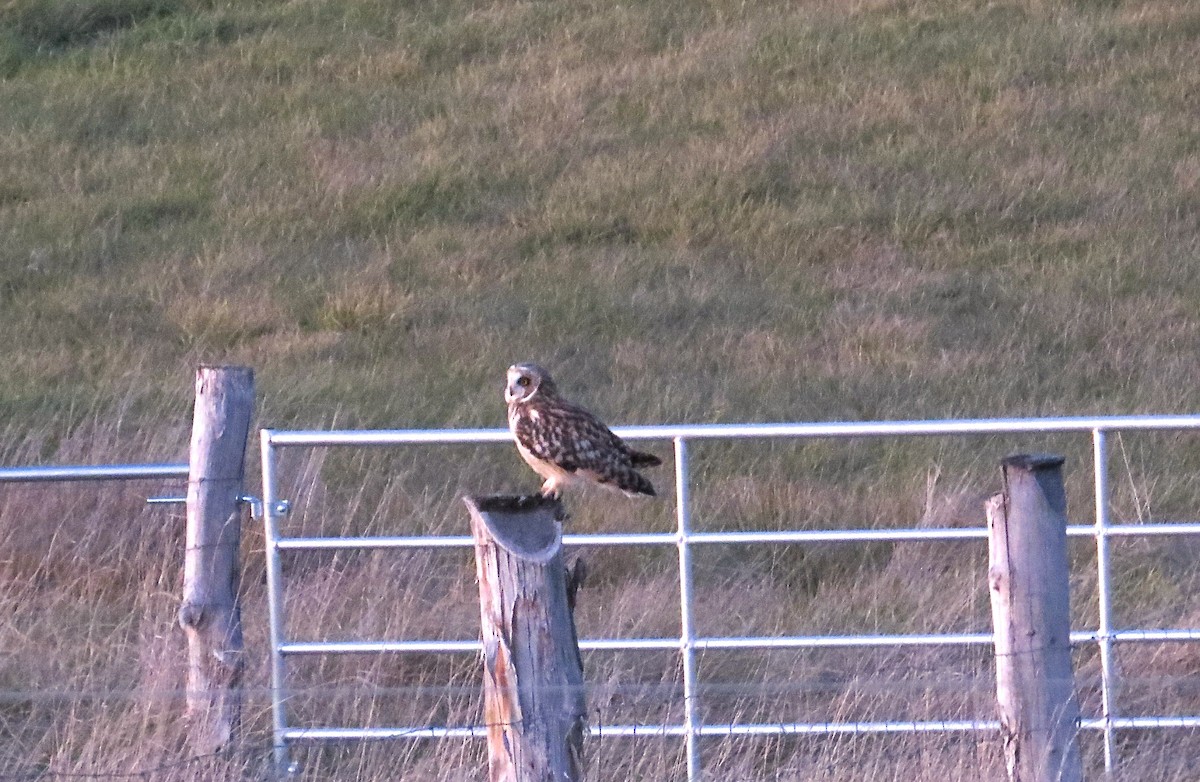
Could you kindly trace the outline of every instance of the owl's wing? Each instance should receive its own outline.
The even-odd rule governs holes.
[[[537,459],[550,462],[567,471],[592,470],[614,462],[629,464],[629,450],[619,438],[591,413],[574,405],[563,404],[552,407],[537,407],[526,411],[515,421],[514,434],[519,443]]]

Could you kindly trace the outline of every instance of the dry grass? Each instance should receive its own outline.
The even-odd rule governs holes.
[[[259,532],[248,526],[244,592],[249,660],[244,751],[228,757],[190,763],[181,725],[183,640],[176,624],[181,544],[178,514],[143,506],[144,486],[8,486],[0,495],[3,626],[3,762],[20,772],[101,773],[153,769],[156,780],[255,779],[267,773],[269,734],[263,570]],[[699,548],[696,557],[696,618],[702,634],[977,632],[987,629],[986,554],[979,543]],[[702,715],[706,722],[987,718],[993,711],[993,673],[987,648],[929,650],[713,652],[701,654]],[[721,476],[722,463],[698,448],[696,520],[707,529],[831,526],[978,526],[985,486],[946,476],[947,468],[919,470],[898,444],[874,443],[764,447],[738,471]],[[289,637],[308,639],[403,638],[474,639],[479,631],[470,552],[295,553],[287,559]],[[457,463],[503,487],[517,485],[519,466],[492,447],[396,451],[291,452],[283,464],[296,510],[288,522],[289,534],[463,533]],[[291,721],[310,725],[463,725],[481,719],[477,660],[468,656],[309,657],[292,663]],[[999,747],[989,736],[705,740],[705,766],[720,778],[737,780],[1003,778]],[[587,554],[593,576],[581,596],[578,619],[583,637],[668,637],[678,632],[675,553],[601,549]],[[299,748],[305,779],[477,779],[483,760],[481,742],[399,742]],[[680,674],[675,654],[612,652],[585,656],[590,708],[600,722],[656,724],[680,720]],[[1187,548],[1143,541],[1115,546],[1118,614],[1135,626],[1193,626],[1195,614],[1185,597],[1198,587]],[[1121,648],[1123,713],[1196,713],[1197,650],[1178,644]],[[600,738],[590,743],[591,779],[682,779],[682,747],[676,740]],[[1188,779],[1194,770],[1190,735],[1162,731],[1126,735],[1122,743],[1123,778]],[[579,531],[670,528],[669,485],[663,504],[636,505],[595,493],[577,499],[572,526]],[[1073,596],[1079,627],[1094,623],[1095,581],[1091,552],[1082,542],[1074,547]],[[1075,660],[1086,715],[1098,710],[1098,665],[1092,648],[1081,648]],[[53,461],[84,461],[81,444],[113,439],[101,426],[73,433],[46,455]],[[107,445],[114,453],[170,454],[177,432]],[[892,449],[887,471],[849,480],[852,465],[875,449]],[[1155,488],[1128,468],[1119,471],[1125,490],[1153,506]],[[1090,768],[1101,762],[1094,735],[1083,738]],[[1071,490],[1075,515],[1087,516],[1086,491]],[[1153,449],[1172,455],[1171,443],[1156,442]],[[939,446],[944,461],[956,444]],[[806,482],[783,479],[802,470]]]
[[[865,419],[1193,411],[1198,409],[1200,149],[1194,115],[1200,13],[1179,0],[992,2],[653,2],[614,4],[448,0],[407,6],[379,0],[12,0],[0,3],[0,325],[6,341],[0,384],[0,464],[180,459],[186,432],[190,370],[198,361],[247,363],[257,367],[265,426],[499,426],[498,379],[512,360],[535,358],[555,368],[561,385],[617,423]],[[0,768],[12,773],[129,771],[184,759],[179,723],[178,520],[141,506],[142,486],[0,487]],[[1049,437],[695,447],[695,516],[702,529],[977,524],[979,499],[995,488],[996,458],[1014,449],[1065,452],[1072,509],[1087,521],[1087,443]],[[737,633],[978,630],[988,622],[978,548],[907,545],[704,551],[698,554],[700,631]],[[988,714],[990,669],[986,655],[705,655],[712,719],[866,718],[887,714]],[[461,532],[461,492],[529,486],[517,461],[490,448],[295,454],[285,464],[297,533]],[[290,604],[296,634],[475,637],[470,565],[461,557],[293,557]],[[706,741],[705,760],[722,780],[999,778],[988,739]],[[332,721],[472,721],[479,713],[472,660],[392,659],[306,662],[296,715]],[[676,630],[672,552],[599,551],[579,615],[585,635],[669,635]],[[1114,518],[1149,522],[1195,518],[1197,451],[1191,436],[1114,437]],[[1113,547],[1119,625],[1194,626],[1192,544],[1124,540]],[[308,778],[476,778],[480,745],[400,743],[311,750]],[[605,719],[674,719],[675,660],[599,654],[587,661],[592,703]],[[1122,649],[1128,708],[1195,714],[1194,649],[1181,645]],[[604,739],[595,749],[595,779],[678,779],[683,765],[679,743]],[[265,668],[259,653],[249,674],[248,755],[161,771],[163,779],[259,778],[264,772]],[[1152,731],[1122,739],[1127,779],[1198,777],[1194,737]],[[670,529],[670,508],[588,496],[574,511],[579,530]],[[249,534],[246,551],[248,644],[263,650],[261,540]],[[1093,555],[1082,543],[1073,549],[1077,622],[1095,622]],[[1085,649],[1078,662],[1087,709],[1095,710],[1096,660]]]

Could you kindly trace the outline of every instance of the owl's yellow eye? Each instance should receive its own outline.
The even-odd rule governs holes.
[[[517,381],[517,385],[523,387],[527,387],[530,383],[530,378],[522,376]]]

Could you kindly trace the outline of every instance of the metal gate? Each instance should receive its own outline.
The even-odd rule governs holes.
[[[688,443],[704,439],[843,438],[1072,433],[1090,437],[1094,475],[1094,523],[1067,527],[1069,536],[1095,538],[1100,620],[1096,628],[1071,633],[1072,644],[1096,643],[1101,663],[1101,717],[1082,719],[1080,728],[1103,732],[1105,767],[1110,770],[1117,764],[1115,740],[1117,730],[1200,727],[1200,716],[1120,716],[1116,702],[1114,652],[1116,642],[1200,641],[1200,629],[1113,629],[1112,622],[1109,541],[1119,536],[1200,535],[1200,523],[1110,524],[1106,435],[1116,432],[1200,429],[1200,416],[1131,416],[1123,417],[717,425],[644,426],[615,429],[624,439],[670,441],[674,450],[677,527],[673,533],[564,535],[566,545],[607,546],[667,546],[677,548],[680,592],[680,633],[671,637],[580,640],[583,650],[677,650],[682,662],[683,720],[675,725],[592,725],[592,731],[607,736],[681,737],[685,740],[688,780],[700,779],[702,738],[709,736],[953,732],[990,731],[999,728],[996,719],[762,724],[750,723],[710,724],[701,721],[698,708],[696,652],[711,649],[775,649],[992,645],[992,634],[826,635],[748,637],[699,635],[694,631],[692,552],[694,547],[727,544],[797,544],[838,541],[940,541],[987,538],[986,528],[943,528],[697,532],[690,525]],[[288,537],[281,533],[289,504],[280,494],[277,460],[278,449],[293,447],[430,446],[440,444],[504,443],[511,439],[507,430],[265,431],[261,432],[262,481],[269,603],[272,708],[275,761],[287,768],[289,743],[306,740],[466,738],[485,735],[484,727],[392,727],[352,728],[291,725],[287,716],[287,658],[301,655],[382,653],[479,652],[478,642],[395,640],[320,642],[285,638],[281,552],[320,549],[382,549],[472,547],[470,537]]]

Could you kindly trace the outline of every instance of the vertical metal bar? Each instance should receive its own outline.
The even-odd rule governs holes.
[[[699,726],[696,680],[695,635],[693,616],[693,578],[690,547],[690,515],[687,455],[686,441],[681,437],[676,437],[674,443],[678,533],[677,543],[680,573],[680,594],[681,630],[680,647],[682,658],[684,702],[684,720],[687,763],[687,779],[691,782],[699,782],[701,771],[699,744]]]
[[[261,435],[262,492],[266,569],[268,595],[271,689],[271,707],[273,734],[273,756],[276,773],[282,776],[292,772],[287,745],[283,735],[287,728],[284,687],[285,683],[284,659],[280,649],[284,640],[283,588],[280,552],[278,546],[278,518],[281,508],[276,487],[275,449],[271,441],[271,430],[263,429]]]
[[[1110,774],[1115,768],[1116,762],[1115,734],[1113,723],[1115,716],[1115,675],[1111,629],[1111,581],[1108,527],[1109,523],[1109,498],[1106,435],[1104,429],[1096,428],[1093,432],[1093,455],[1095,486],[1095,529],[1097,553],[1098,583],[1098,611],[1099,615],[1098,642],[1101,665],[1102,709],[1105,771]]]

